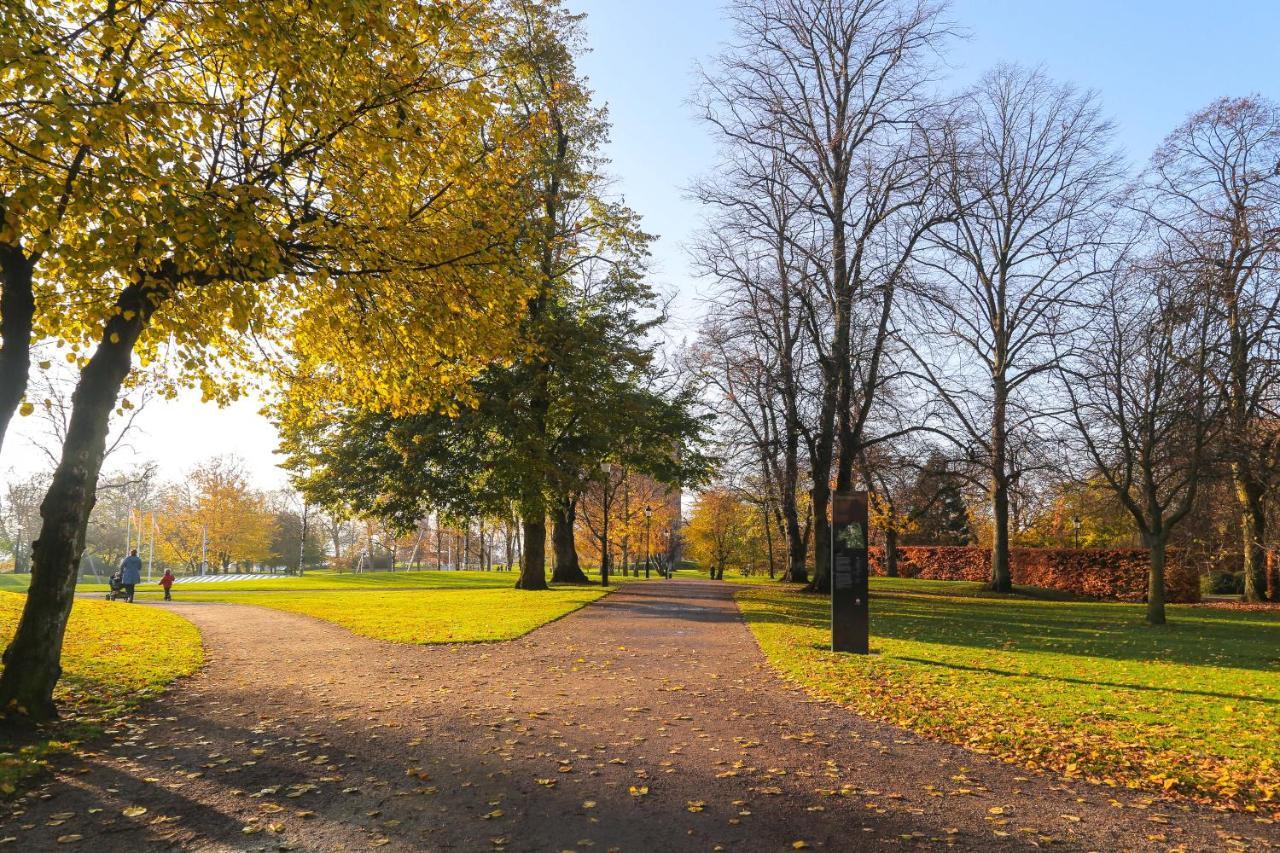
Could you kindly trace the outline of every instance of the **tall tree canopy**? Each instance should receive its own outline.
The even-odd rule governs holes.
[[[448,399],[481,368],[508,353],[530,285],[511,249],[527,221],[533,136],[550,122],[545,109],[518,112],[509,108],[510,71],[502,48],[524,21],[499,4],[416,0],[194,3],[177,0],[119,1],[105,4],[8,3],[5,14],[17,24],[1,41],[5,65],[22,71],[0,78],[5,158],[0,173],[5,257],[27,259],[32,298],[10,291],[12,277],[4,271],[4,355],[20,361],[31,336],[52,339],[79,370],[62,456],[42,506],[42,528],[34,548],[32,587],[0,681],[0,701],[33,716],[49,716],[62,639],[111,414],[137,360],[166,391],[194,384],[210,399],[238,395],[267,355],[365,405],[405,406]],[[72,205],[47,198],[72,170],[83,177]]]

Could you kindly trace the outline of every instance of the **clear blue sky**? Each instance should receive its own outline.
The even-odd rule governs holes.
[[[1041,66],[1054,78],[1098,91],[1107,112],[1117,124],[1118,140],[1132,162],[1143,162],[1160,140],[1191,112],[1220,96],[1257,92],[1280,100],[1280,0],[954,0],[949,17],[969,34],[951,50],[952,84],[958,88],[1001,60]],[[704,285],[691,279],[682,245],[698,225],[698,211],[681,192],[691,179],[712,167],[714,150],[685,103],[694,85],[693,66],[714,54],[730,34],[718,0],[568,0],[571,6],[586,13],[592,53],[580,62],[599,98],[609,104],[614,128],[611,152],[618,190],[662,239],[655,251],[658,280],[680,290],[681,325],[692,335],[699,310],[695,295]]]
[[[1280,0],[954,0],[949,17],[970,34],[951,51],[952,86],[960,87],[1000,60],[1042,65],[1053,77],[1097,90],[1119,130],[1119,141],[1133,162],[1144,161],[1157,143],[1189,113],[1219,96],[1257,92],[1280,100]],[[644,218],[647,229],[663,237],[655,250],[657,281],[679,292],[676,337],[692,337],[701,309],[696,297],[700,286],[690,275],[683,245],[697,227],[699,211],[682,196],[691,179],[712,167],[714,152],[703,127],[694,121],[685,102],[693,88],[693,65],[712,56],[729,35],[718,0],[567,0],[586,14],[592,53],[580,61],[600,99],[609,104],[614,126],[611,152],[616,188]],[[273,461],[274,431],[249,401],[225,411],[200,403],[194,394],[174,402],[154,402],[139,420],[146,433],[135,438],[139,458],[157,459],[165,475],[175,476],[211,454],[234,452],[244,456],[260,485],[273,485],[283,480]],[[33,426],[20,421],[0,460],[0,481],[6,468],[28,469],[37,461],[21,435]]]

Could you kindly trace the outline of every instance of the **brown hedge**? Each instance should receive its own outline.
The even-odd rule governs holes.
[[[1145,596],[1147,586],[1148,552],[1144,549],[1085,549],[1013,548],[1011,552],[1011,573],[1014,584],[1057,589],[1106,600],[1141,601]],[[924,579],[986,581],[990,579],[990,549],[964,546],[905,546],[898,549],[899,575]],[[1167,552],[1166,575],[1166,597],[1169,602],[1196,602],[1200,600],[1199,576],[1192,566],[1183,564],[1175,550]],[[883,574],[883,549],[872,548],[870,561],[873,574]]]

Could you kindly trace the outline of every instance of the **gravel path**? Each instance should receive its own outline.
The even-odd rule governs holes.
[[[1280,847],[1280,826],[1036,775],[868,721],[788,687],[768,670],[725,585],[692,581],[636,583],[520,640],[492,645],[417,647],[381,643],[305,617],[245,606],[185,603],[164,605],[194,621],[205,637],[207,667],[60,770],[41,791],[0,810],[0,839],[22,850],[336,850],[583,851],[846,850],[953,846],[978,849],[1215,849]]]

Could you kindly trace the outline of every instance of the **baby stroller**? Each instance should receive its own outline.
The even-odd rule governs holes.
[[[108,601],[122,600],[127,597],[127,593],[122,582],[122,572],[117,570],[110,576],[109,581],[110,591],[105,595]]]

